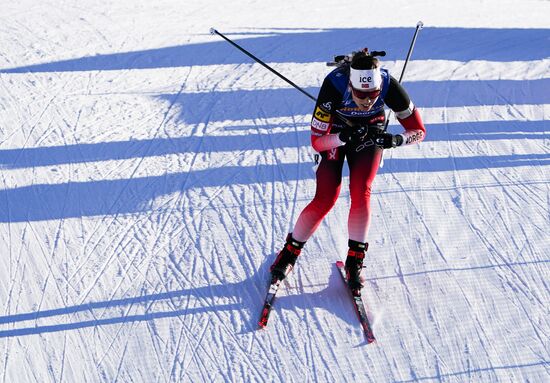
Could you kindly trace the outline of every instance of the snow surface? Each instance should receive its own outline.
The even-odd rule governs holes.
[[[379,2],[337,1],[263,2],[254,0],[216,1],[47,1],[3,1],[0,22],[0,371],[1,382],[265,382],[550,382],[550,29],[548,1],[389,1]],[[209,31],[214,26],[315,95],[332,56],[365,47],[388,50],[384,65],[399,75],[417,21],[424,21],[404,82],[427,122],[428,140],[417,146],[388,151],[373,190],[373,213],[364,294],[378,343],[366,346],[351,303],[333,262],[346,256],[349,192],[344,188],[336,206],[307,245],[297,267],[282,288],[267,329],[257,330],[259,311],[267,288],[268,268],[299,213],[313,195],[314,183],[308,139],[312,101]]]

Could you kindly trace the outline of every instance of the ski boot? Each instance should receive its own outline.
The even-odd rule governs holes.
[[[292,233],[289,233],[286,239],[286,243],[283,249],[279,253],[275,261],[271,266],[270,269],[272,277],[272,284],[278,280],[282,281],[288,274],[292,269],[295,263],[297,258],[300,254],[305,242],[299,242],[292,238]]]
[[[353,240],[349,240],[348,243],[349,248],[345,264],[346,276],[347,276],[348,286],[354,296],[361,296],[361,290],[363,286],[360,279],[360,275],[363,265],[363,260],[365,256],[365,252],[368,248],[368,243],[357,242]]]

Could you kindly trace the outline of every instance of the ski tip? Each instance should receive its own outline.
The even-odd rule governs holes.
[[[342,260],[338,260],[337,262],[336,260],[336,266],[338,267],[342,267],[344,266],[344,262]]]
[[[267,325],[267,318],[264,316],[259,320],[258,325],[260,329],[262,329],[266,327]]]

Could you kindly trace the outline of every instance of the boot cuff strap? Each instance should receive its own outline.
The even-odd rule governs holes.
[[[351,250],[355,251],[359,251],[363,252],[367,251],[368,247],[368,243],[361,242],[355,241],[350,239],[348,242],[348,245]]]

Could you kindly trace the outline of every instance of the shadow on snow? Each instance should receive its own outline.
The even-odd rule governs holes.
[[[142,322],[158,319],[203,314],[213,315],[225,311],[238,311],[247,317],[239,334],[245,334],[257,330],[264,296],[267,291],[268,269],[270,263],[273,259],[267,258],[259,271],[250,278],[241,282],[207,286],[127,298],[109,300],[34,312],[0,316],[0,325],[13,325],[21,322],[32,321],[32,326],[0,330],[0,338],[16,337],[124,323]],[[335,267],[334,267],[325,288],[312,294],[300,291],[296,294],[292,293],[292,288],[285,287],[285,283],[281,286],[270,321],[282,320],[276,316],[282,311],[310,310],[314,308],[320,308],[339,316],[350,324],[354,324],[357,320],[350,301],[345,292],[345,287]],[[142,314],[116,315],[105,318],[97,318],[100,312],[106,317],[114,312],[109,310],[127,311],[129,307],[142,307],[146,312]],[[182,309],[175,307],[161,311],[155,311],[154,303],[170,303],[179,302]],[[81,315],[89,315],[92,319],[61,323],[60,317],[74,315],[67,318],[75,318],[74,314]],[[211,302],[222,298],[227,298],[236,302],[225,304],[216,304]],[[190,307],[188,299],[195,298],[199,307]],[[54,324],[39,324],[45,318],[53,318]]]
[[[387,50],[386,60],[402,60],[406,55],[409,43],[414,33],[414,25],[409,28],[369,28],[331,29],[301,32],[289,30],[252,37],[236,38],[237,42],[267,62],[311,62],[328,61],[336,54],[344,54],[367,46],[373,50]],[[550,29],[433,28],[426,26],[422,32],[422,43],[416,44],[414,55],[414,59],[439,59],[465,61],[475,60],[508,61],[545,59],[549,46]],[[84,71],[142,69],[204,65],[239,64],[253,61],[217,36],[212,36],[211,42],[168,47],[140,51],[102,54],[47,63],[10,68],[0,69],[0,73]],[[257,34],[261,35],[262,31],[258,29]]]
[[[118,141],[45,147],[0,150],[0,168],[13,169],[104,161],[159,156],[184,153],[244,151],[306,147],[310,147],[309,123],[288,125],[284,124],[277,125],[267,124],[251,126],[233,126],[222,130],[246,130],[246,134],[233,134],[229,136],[214,135],[164,138],[124,141]],[[458,141],[514,139],[550,139],[550,132],[547,126],[547,121],[500,121],[429,124],[427,141]],[[302,130],[282,132],[266,132],[264,131],[281,127],[294,127],[301,126]],[[396,130],[400,128],[390,126],[390,130]],[[260,127],[264,133],[257,133]],[[271,144],[266,148],[265,142]]]
[[[71,182],[59,184],[40,184],[0,190],[0,222],[23,222],[89,216],[137,213],[150,211],[153,200],[159,196],[174,193],[185,193],[192,188],[218,187],[304,180],[314,178],[310,162],[285,164],[245,166],[236,165],[185,172],[127,179],[80,182]],[[517,166],[537,166],[550,164],[550,153],[544,154],[530,154],[494,156],[398,159],[393,158],[387,161],[391,165],[382,167],[379,173],[434,172],[440,171],[471,170],[483,168],[507,168]],[[347,176],[347,166],[343,174]]]
[[[273,89],[222,91],[199,93],[183,93],[179,95],[170,94],[158,96],[159,100],[174,103],[181,112],[179,117],[181,121],[190,124],[204,123],[207,115],[209,121],[217,121],[251,119],[256,120],[260,119],[298,115],[310,115],[313,111],[314,103],[294,88],[288,89]],[[537,80],[485,80],[463,81],[425,81],[411,82],[404,84],[415,105],[422,108],[438,107],[493,106],[497,105],[508,106],[530,104],[550,104],[550,93],[546,91],[550,86],[550,79],[539,79]],[[304,88],[311,94],[318,94],[318,88]]]
[[[19,222],[148,211],[155,197],[172,193],[184,193],[192,188],[228,186],[313,179],[310,162],[294,164],[241,166],[234,163],[221,167],[129,179],[30,185],[0,190],[0,222]],[[13,169],[166,155],[170,154],[279,149],[309,146],[308,131],[270,134],[267,140],[262,139],[263,134],[247,134],[219,137],[213,135],[72,145],[44,148],[11,149],[0,151],[0,167]],[[290,122],[293,116],[312,113],[312,102],[294,89],[270,89],[221,92],[170,94],[156,96],[160,100],[175,104],[181,111],[178,118],[186,124],[203,124],[207,115],[209,121],[254,119],[260,128],[271,128],[264,119],[272,117],[287,117]],[[365,45],[367,41],[384,42],[384,47],[370,47],[389,50],[388,60],[404,57],[414,28],[376,28],[372,29],[339,29],[320,31],[273,33],[262,37],[244,38],[241,42],[260,56],[271,62],[308,62],[326,58],[329,54],[349,51]],[[423,44],[417,45],[415,59],[435,59],[440,58],[462,60],[482,59],[506,61],[517,58],[508,54],[514,46],[521,47],[521,58],[527,60],[544,58],[546,51],[539,46],[546,44],[550,29],[487,29],[427,28],[423,33]],[[171,66],[240,63],[247,58],[223,41],[137,52],[103,55],[32,66],[8,69],[2,72],[96,70],[154,68]],[[550,100],[547,90],[550,79],[523,81],[421,81],[407,84],[414,101],[420,107],[478,105],[545,104]],[[391,159],[390,166],[384,167],[381,172],[430,172],[541,165],[550,163],[550,154],[505,155],[450,158]],[[523,138],[549,138],[543,121],[493,121],[452,124],[435,124],[428,126],[428,140],[438,141]],[[249,131],[258,128],[248,126]],[[470,44],[476,42],[476,49]]]
[[[108,300],[33,312],[0,316],[0,325],[13,325],[20,322],[33,321],[32,326],[0,330],[0,338],[15,337],[124,323],[143,322],[157,319],[202,314],[211,314],[227,311],[247,312],[248,322],[239,334],[248,333],[257,329],[257,323],[263,302],[264,295],[267,290],[268,268],[272,259],[267,257],[265,261],[256,274],[241,282],[207,286],[126,298]],[[359,327],[351,302],[346,295],[344,286],[336,268],[333,267],[325,288],[312,294],[300,291],[296,294],[283,286],[275,304],[270,321],[285,320],[277,317],[281,310],[290,311],[316,309],[320,308],[339,316],[348,323]],[[431,270],[407,274],[386,276],[367,279],[368,282],[383,279],[397,279],[434,273],[462,272],[501,268],[525,267],[550,262],[550,260],[535,261],[468,267],[452,269]],[[169,301],[173,304],[175,300],[195,297],[199,303],[199,307],[189,307],[189,301],[179,301],[185,309],[172,308],[165,311],[153,311],[154,303]],[[143,309],[150,311],[140,314],[111,316],[107,318],[96,318],[99,312],[108,315],[110,309],[124,311],[137,305],[142,305]],[[60,316],[90,314],[94,319],[61,323]],[[229,298],[237,302],[227,304],[215,304],[209,303],[220,298]],[[46,318],[54,318],[56,324],[40,324],[36,322]],[[409,382],[427,380],[434,378],[418,378]],[[448,376],[462,375],[462,371]]]

